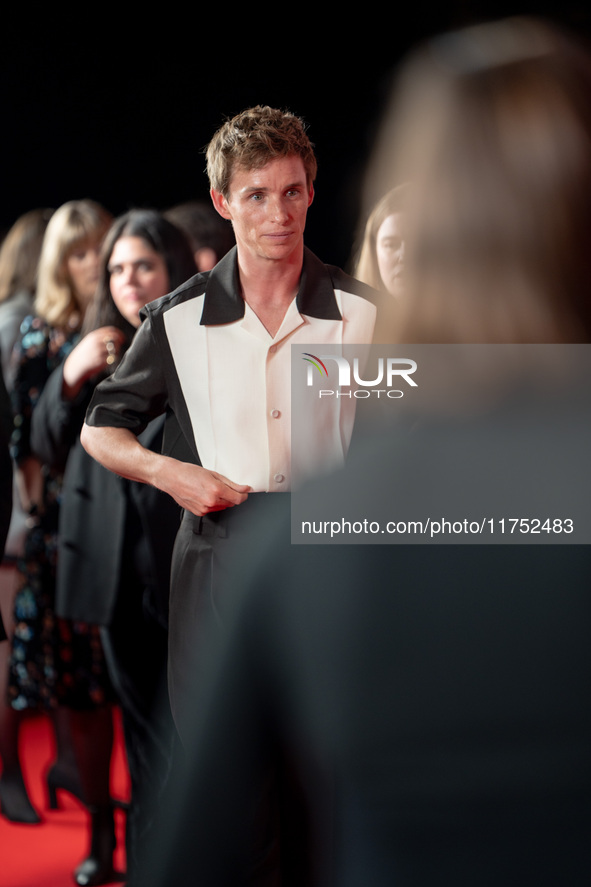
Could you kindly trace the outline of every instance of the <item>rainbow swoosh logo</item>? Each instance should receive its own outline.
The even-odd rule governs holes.
[[[305,360],[317,368],[321,375],[328,376],[328,372],[324,363],[316,356],[312,354],[308,353],[304,353],[304,360]]]

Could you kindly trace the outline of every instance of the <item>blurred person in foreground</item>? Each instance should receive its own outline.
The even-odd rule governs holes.
[[[147,853],[142,887],[158,887],[191,879],[218,887],[246,883],[242,866],[255,790],[265,759],[288,751],[297,760],[302,794],[308,805],[313,865],[305,879],[294,868],[290,883],[345,887],[430,887],[436,885],[580,887],[590,882],[591,754],[590,547],[586,545],[290,545],[290,516],[278,501],[274,525],[235,578],[233,617],[200,662],[195,678],[191,757],[162,816],[162,840]],[[591,63],[575,40],[534,19],[513,19],[446,34],[417,49],[401,70],[393,113],[376,153],[377,171],[397,181],[412,180],[414,193],[407,244],[409,289],[403,341],[411,343],[590,343],[588,238],[591,230]],[[363,505],[385,491],[394,507],[397,488],[428,483],[410,447],[402,460],[395,450],[396,437],[388,427],[344,469],[301,493],[310,507],[339,497],[347,485],[357,486]],[[481,434],[478,416],[451,434],[452,445]],[[428,478],[446,474],[446,449]]]

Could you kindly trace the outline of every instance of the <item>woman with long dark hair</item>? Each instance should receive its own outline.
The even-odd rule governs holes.
[[[146,796],[158,791],[157,779],[166,777],[174,734],[166,697],[168,575],[173,541],[180,516],[173,500],[151,488],[126,481],[102,468],[79,444],[79,433],[94,386],[118,364],[141,322],[140,311],[145,303],[166,294],[197,271],[186,237],[156,210],[132,210],[115,221],[105,240],[97,296],[87,314],[82,339],[48,383],[34,415],[33,444],[52,463],[66,462],[58,557],[57,608],[60,615],[98,625],[112,681],[120,703],[131,782],[131,799],[127,817],[127,863],[129,876],[139,840],[144,839],[148,819]],[[106,883],[115,876],[112,861],[115,844],[113,810],[108,795],[91,775],[86,789],[91,815],[91,843],[89,855],[75,871],[75,880],[81,885]],[[163,424],[160,420],[150,423],[143,434],[147,446],[160,450]],[[91,733],[79,744],[78,755],[82,760],[94,743]]]

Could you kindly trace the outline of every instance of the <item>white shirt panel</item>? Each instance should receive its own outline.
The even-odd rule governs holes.
[[[165,314],[164,321],[169,342],[174,343],[173,358],[188,409],[197,446],[203,466],[220,473],[237,483],[248,484],[255,491],[288,491],[292,481],[291,448],[291,345],[300,343],[339,344],[371,341],[376,309],[365,300],[349,293],[334,291],[344,321],[319,319],[300,315],[295,300],[290,304],[277,335],[273,338],[247,304],[243,318],[233,323],[214,325],[200,325],[204,296],[177,305]],[[297,467],[299,476],[313,472],[319,454],[331,453],[331,464],[342,462],[351,434],[354,406],[336,399],[330,408],[308,415],[310,448],[302,458],[311,464]]]

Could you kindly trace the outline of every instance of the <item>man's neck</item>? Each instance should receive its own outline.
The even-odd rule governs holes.
[[[242,297],[273,337],[280,327],[286,312],[298,291],[303,263],[303,246],[301,251],[287,260],[275,261],[267,259],[245,258],[238,254],[238,265]]]

